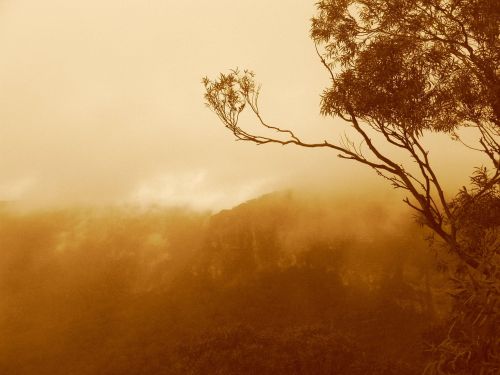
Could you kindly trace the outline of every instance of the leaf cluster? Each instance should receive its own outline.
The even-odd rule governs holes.
[[[380,0],[328,0],[317,3],[318,15],[312,19],[311,36],[316,43],[324,48],[324,62],[331,68],[332,86],[324,91],[322,98],[322,114],[346,116],[352,111],[365,121],[389,127],[401,127],[417,135],[425,130],[451,132],[461,126],[487,126],[498,123],[500,113],[498,67],[500,63],[499,33],[500,3],[495,1],[397,0],[384,1]]]

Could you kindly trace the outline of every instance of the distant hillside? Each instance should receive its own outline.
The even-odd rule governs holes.
[[[266,195],[213,215],[181,209],[153,208],[149,210],[120,207],[105,209],[72,209],[15,213],[8,210],[0,213],[0,337],[0,373],[23,375],[63,375],[124,374],[170,375],[241,374],[246,375],[333,374],[353,375],[376,374],[417,374],[421,371],[423,340],[432,342],[440,329],[429,330],[431,323],[437,325],[446,305],[436,303],[436,294],[443,278],[436,270],[422,232],[408,217],[381,204],[369,204],[346,199],[330,200],[293,192],[279,192]]]

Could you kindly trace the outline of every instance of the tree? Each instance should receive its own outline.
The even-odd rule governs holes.
[[[489,312],[488,319],[498,319],[500,264],[499,260],[500,190],[500,2],[496,0],[322,0],[317,3],[317,13],[312,20],[311,34],[320,62],[329,74],[331,82],[321,95],[321,115],[343,118],[351,126],[356,139],[346,138],[337,144],[326,141],[311,143],[303,141],[293,130],[268,124],[261,115],[258,102],[260,90],[253,72],[234,70],[213,80],[204,77],[206,103],[237,139],[262,144],[273,143],[287,145],[330,148],[342,158],[356,161],[373,169],[395,187],[408,192],[404,202],[417,212],[421,222],[435,234],[460,261],[460,275],[468,274],[474,285],[465,285],[464,276],[460,276],[461,286],[472,294],[480,280],[488,295],[481,306]],[[447,198],[441,180],[434,170],[424,137],[429,132],[447,133],[467,150],[483,153],[490,167],[479,166],[472,176],[470,188],[463,187],[453,199]],[[248,107],[262,127],[262,133],[252,133],[241,127],[238,120],[241,112]],[[414,163],[399,160],[386,151],[387,146],[403,151]],[[477,134],[477,143],[471,146],[461,135],[466,127]],[[487,355],[483,362],[496,363],[487,368],[500,369],[498,351]],[[453,371],[449,361],[440,370]],[[462,346],[454,351],[470,352]]]

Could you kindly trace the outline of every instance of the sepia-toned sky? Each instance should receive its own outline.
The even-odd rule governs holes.
[[[217,117],[204,106],[201,79],[235,67],[253,69],[262,85],[261,110],[271,123],[293,128],[308,140],[338,140],[344,130],[339,120],[323,119],[319,116],[319,95],[329,80],[319,62],[309,37],[309,20],[314,12],[314,1],[295,0],[279,1],[257,0],[183,0],[1,0],[0,8],[0,200],[27,202],[34,205],[103,204],[122,202],[176,204],[215,209],[229,206],[272,190],[293,187],[326,187],[333,191],[391,191],[373,172],[351,162],[339,160],[329,150],[303,150],[293,147],[259,146],[237,142],[218,122]],[[465,177],[478,159],[441,137],[430,141],[441,169],[453,188],[466,182]]]

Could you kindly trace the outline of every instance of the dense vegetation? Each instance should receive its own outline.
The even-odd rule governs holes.
[[[290,192],[266,196],[214,215],[193,212],[182,209],[81,209],[24,213],[3,210],[0,219],[0,373],[5,374],[346,374],[413,374],[421,372],[425,347],[440,339],[439,323],[449,308],[443,296],[436,298],[445,277],[434,268],[436,260],[423,239],[424,233],[402,214],[375,204],[314,200]]]

